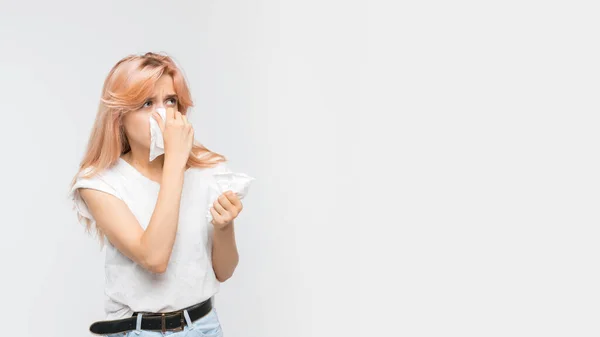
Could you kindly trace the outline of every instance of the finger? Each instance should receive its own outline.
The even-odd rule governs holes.
[[[230,203],[234,204],[234,202],[237,197],[237,196],[233,191],[229,190],[226,190],[222,195],[226,197]]]
[[[221,218],[217,211],[213,208],[211,206],[210,211],[213,218],[214,219],[210,222],[214,225],[215,225],[215,221],[220,221],[220,217]]]
[[[182,121],[182,114],[177,110],[175,110],[175,120]]]
[[[220,205],[218,198],[213,204],[213,208],[216,210],[219,215],[224,216],[227,212],[221,204]]]
[[[152,116],[157,122],[161,131],[164,132],[164,122],[162,118],[158,112],[154,111],[152,114]]]
[[[235,208],[234,206],[228,198],[229,197],[225,194],[221,194],[223,195],[219,196],[218,200],[222,207],[229,212],[235,212]]]
[[[174,119],[174,109],[171,107],[166,109],[166,117],[167,121],[170,120]]]
[[[186,115],[185,114],[181,114],[181,117],[184,123],[184,124],[188,125],[190,124],[188,120]]]
[[[226,196],[230,202],[236,209],[240,210],[242,209],[242,205],[241,200],[240,200],[238,195],[232,191],[228,191],[224,194],[226,194]]]
[[[194,143],[194,132],[193,127],[190,127],[188,132],[189,140],[191,146],[193,149]],[[194,153],[193,150],[192,153]]]

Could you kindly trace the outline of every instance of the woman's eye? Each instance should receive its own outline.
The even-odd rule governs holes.
[[[167,103],[173,105],[175,105],[177,102],[175,98],[171,98],[167,100]]]
[[[143,108],[146,108],[151,106],[152,105],[152,101],[147,101],[143,104]]]

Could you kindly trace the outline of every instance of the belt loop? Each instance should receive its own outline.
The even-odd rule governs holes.
[[[166,331],[166,324],[165,313],[162,313],[161,316],[161,328],[163,335]]]
[[[183,314],[184,312],[185,319],[188,326],[190,330],[194,328],[194,327],[191,320],[187,309],[184,309]]]
[[[138,336],[141,332],[141,322],[143,314],[142,313],[138,313],[137,315],[136,328],[135,332]]]

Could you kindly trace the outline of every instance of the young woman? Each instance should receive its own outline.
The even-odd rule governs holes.
[[[169,56],[152,53],[127,57],[118,62],[109,73],[103,87],[100,104],[87,149],[73,182],[70,194],[80,222],[98,234],[102,244],[106,244],[105,281],[105,319],[90,325],[90,331],[98,335],[147,337],[154,336],[222,336],[222,331],[212,299],[219,289],[219,284],[231,277],[238,263],[238,255],[234,233],[234,220],[242,210],[242,204],[234,192],[228,191],[220,195],[212,195],[216,184],[213,174],[230,171],[224,157],[195,142],[193,129],[186,115],[192,101],[188,87],[181,71]],[[159,123],[164,141],[164,153],[150,162],[150,117]],[[166,121],[155,110],[159,108],[166,108]],[[209,211],[214,220],[206,220]]]

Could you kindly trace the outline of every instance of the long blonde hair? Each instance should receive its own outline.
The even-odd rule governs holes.
[[[173,79],[175,91],[178,97],[178,109],[182,114],[187,115],[188,109],[193,106],[190,91],[182,72],[170,56],[150,52],[142,55],[130,55],[120,60],[110,71],[104,83],[98,110],[85,153],[80,163],[78,171],[71,183],[71,188],[79,176],[89,178],[116,163],[121,155],[131,150],[122,122],[123,116],[129,112],[139,109],[150,95],[156,82],[164,74],[170,75]],[[195,140],[187,163],[187,167],[211,167],[219,162],[226,161],[225,156],[211,151]],[[96,225],[95,228],[103,243],[103,235],[100,229]],[[91,230],[91,221],[85,220],[87,232]],[[81,215],[77,215],[81,221]],[[86,173],[82,174],[85,169]]]

